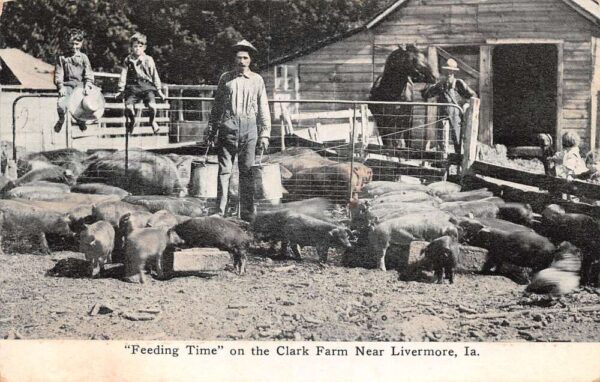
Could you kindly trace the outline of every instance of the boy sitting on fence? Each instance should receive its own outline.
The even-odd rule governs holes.
[[[562,143],[563,149],[547,160],[552,164],[554,162],[556,176],[561,178],[578,177],[582,174],[588,171],[585,161],[582,159],[579,148],[580,138],[576,132],[565,132],[562,137]]]
[[[155,120],[157,107],[155,100],[155,91],[162,100],[166,98],[161,89],[161,83],[154,60],[149,56],[145,54],[147,40],[146,36],[140,33],[135,33],[130,39],[130,46],[131,54],[124,59],[124,66],[119,80],[117,97],[123,96],[125,103],[126,128],[128,133],[132,133],[135,122],[135,104],[142,100],[150,112],[149,121],[155,134],[159,131],[159,126]]]
[[[82,31],[73,28],[69,33],[68,47],[69,55],[59,56],[55,68],[55,72],[54,81],[59,94],[57,105],[58,121],[53,128],[56,133],[60,132],[64,123],[71,96],[75,88],[80,87],[84,87],[83,91],[84,95],[93,87],[94,76],[89,59],[86,54],[81,52],[84,39],[84,35]],[[83,132],[86,128],[85,121],[76,120],[79,127]]]

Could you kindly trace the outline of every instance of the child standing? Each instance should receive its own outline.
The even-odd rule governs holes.
[[[130,40],[130,48],[131,54],[124,59],[124,66],[119,80],[117,97],[123,96],[125,100],[126,127],[128,132],[132,133],[135,122],[135,104],[142,100],[150,112],[149,120],[154,133],[158,132],[159,126],[155,120],[156,114],[156,109],[155,92],[162,99],[166,98],[162,92],[161,87],[161,83],[154,60],[149,56],[145,54],[147,40],[146,36],[140,33],[135,33]]]
[[[556,176],[561,178],[574,177],[586,172],[588,169],[584,160],[582,159],[579,148],[580,139],[577,133],[571,132],[565,132],[562,137],[562,142],[563,150],[557,153],[548,159],[550,162],[555,164]]]
[[[53,128],[56,133],[60,132],[64,123],[67,112],[69,101],[74,89],[78,87],[84,87],[84,95],[92,87],[94,79],[93,71],[89,59],[86,54],[81,52],[84,39],[84,35],[82,31],[74,29],[69,32],[68,50],[70,55],[59,56],[55,68],[55,74],[54,81],[59,94],[57,105],[57,111],[59,119]],[[85,121],[76,120],[79,127],[83,132],[86,128]]]

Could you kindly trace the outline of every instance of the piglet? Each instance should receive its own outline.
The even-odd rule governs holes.
[[[111,262],[111,257],[114,245],[115,232],[111,224],[105,221],[100,221],[89,225],[85,225],[79,236],[79,248],[80,252],[84,253],[87,261],[90,262],[90,277],[97,277],[100,271],[104,266],[105,263]]]
[[[288,242],[298,260],[301,256],[299,246],[312,246],[316,247],[319,257],[319,261],[323,264],[327,262],[328,250],[331,247],[340,247],[346,249],[352,248],[350,243],[351,232],[349,229],[309,216],[302,214],[290,213],[287,217],[282,230],[284,241],[282,244],[282,252],[284,247]]]
[[[144,270],[148,262],[154,262],[154,264],[150,263],[147,265],[154,265],[157,274],[159,278],[163,278],[164,272],[161,259],[165,251],[168,247],[183,244],[183,241],[173,229],[166,231],[160,228],[142,228],[134,231],[128,236],[125,246],[125,255],[124,259],[125,271],[124,281],[145,283]]]
[[[444,274],[451,284],[453,284],[453,277],[459,253],[459,246],[455,239],[451,236],[445,235],[434,240],[420,252],[424,257],[424,266],[434,270],[437,281],[438,284],[442,284]]]

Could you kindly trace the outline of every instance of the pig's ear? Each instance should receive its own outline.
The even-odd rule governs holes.
[[[474,219],[474,216],[472,212],[471,211],[468,215],[469,220],[470,219]]]
[[[489,227],[485,227],[483,228],[478,232],[481,232],[490,233],[491,231]]]

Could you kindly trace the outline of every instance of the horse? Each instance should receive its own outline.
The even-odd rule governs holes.
[[[436,83],[436,78],[424,55],[412,43],[404,47],[400,46],[387,57],[384,68],[383,74],[378,77],[371,88],[369,101],[404,101],[409,102],[413,100],[413,82]],[[368,106],[375,119],[383,143],[386,148],[402,148],[406,147],[405,139],[406,131],[412,127],[412,105],[393,105],[369,104]]]

